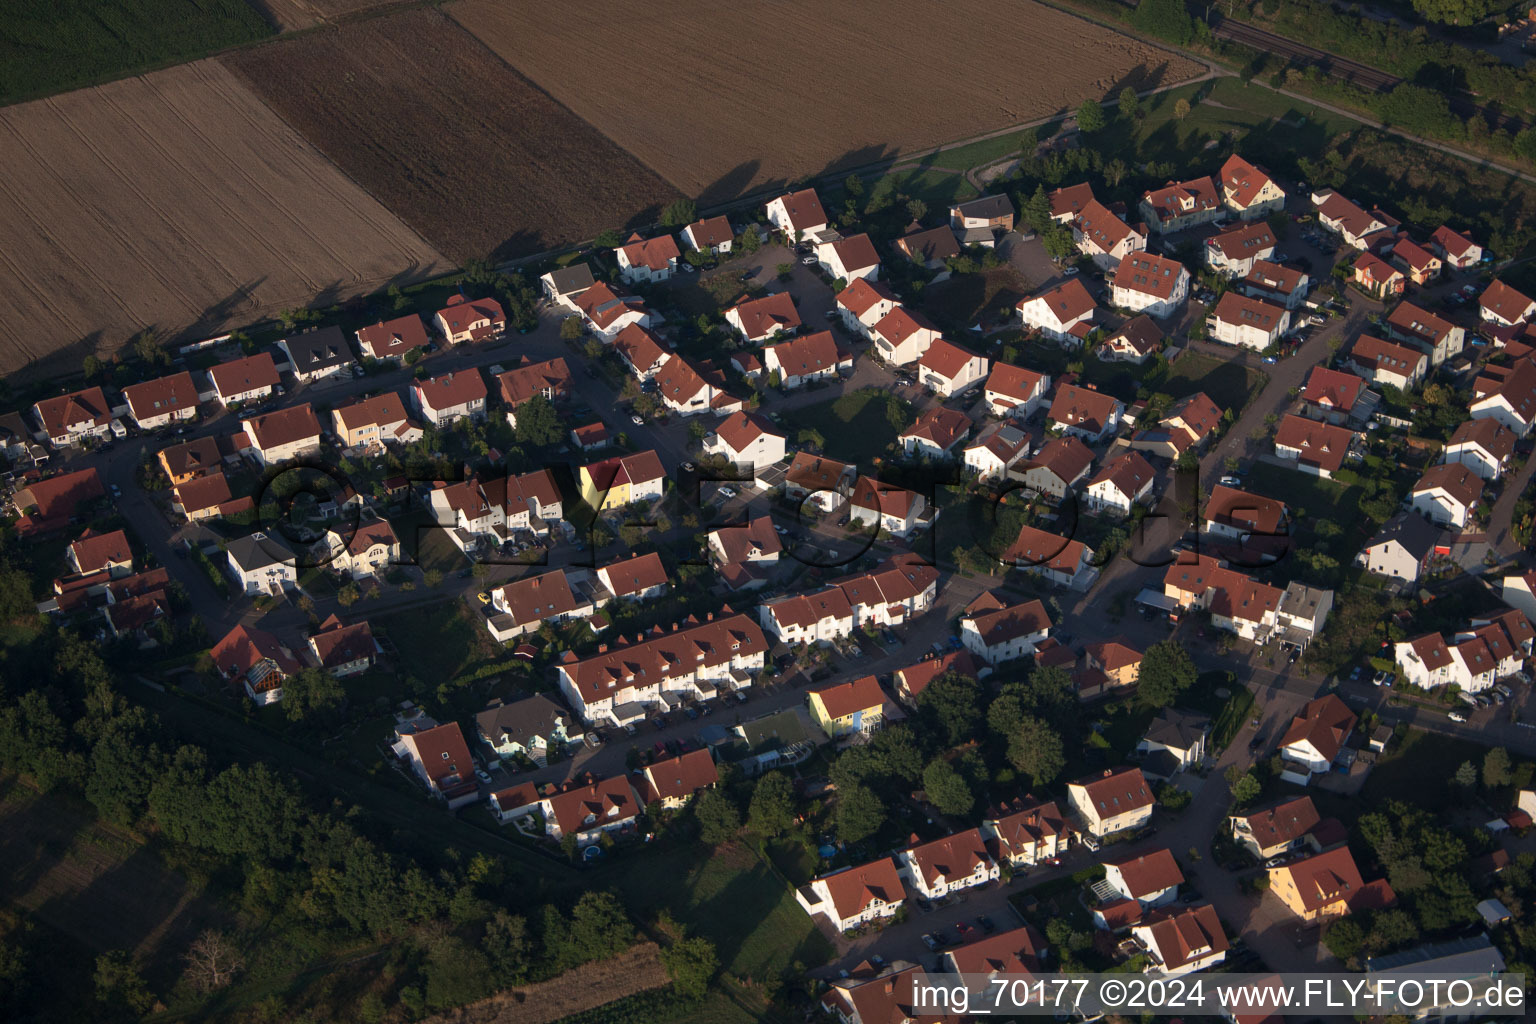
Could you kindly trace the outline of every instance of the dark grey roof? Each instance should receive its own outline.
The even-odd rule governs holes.
[[[252,571],[279,564],[292,564],[296,562],[296,554],[278,539],[259,532],[231,540],[226,545],[227,554],[242,571]]]
[[[1144,353],[1149,352],[1164,341],[1164,334],[1150,316],[1143,314],[1130,320],[1111,336],[1110,339],[1125,337],[1137,350]]]
[[[352,352],[341,329],[336,326],[326,326],[315,330],[284,338],[282,344],[289,354],[296,373],[312,373],[351,363],[355,360]]]
[[[1416,511],[1407,510],[1399,512],[1387,521],[1377,535],[1367,545],[1373,547],[1395,540],[1411,555],[1421,561],[1430,554],[1441,533],[1441,529],[1427,520]]]
[[[964,216],[993,218],[1011,215],[1015,212],[1012,202],[1006,195],[1000,194],[982,196],[964,203],[956,204],[951,211]]]
[[[527,748],[535,737],[549,738],[557,722],[563,722],[568,733],[580,732],[571,713],[561,704],[545,695],[539,694],[522,699],[489,707],[476,714],[477,729],[494,744],[504,733],[513,741]]]
[[[1144,776],[1151,779],[1170,780],[1179,772],[1183,765],[1182,761],[1167,749],[1160,749],[1146,755],[1139,764]]]
[[[1502,972],[1505,968],[1505,960],[1485,932],[1472,937],[1433,944],[1428,944],[1397,953],[1366,959],[1365,970],[1369,973],[1397,971],[1412,967],[1416,974],[1433,975],[1469,975]]]
[[[583,291],[594,284],[594,279],[590,266],[586,263],[579,263],[552,271],[548,275],[558,295],[568,295]]]
[[[1173,749],[1188,750],[1209,730],[1210,720],[1208,716],[1186,711],[1164,708],[1150,725],[1144,738],[1149,741],[1156,742]]]

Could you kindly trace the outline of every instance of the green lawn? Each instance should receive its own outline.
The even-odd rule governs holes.
[[[1452,806],[1457,797],[1453,794],[1452,777],[1462,762],[1470,761],[1480,768],[1488,747],[1473,742],[1411,729],[1392,752],[1379,761],[1367,779],[1361,794],[1362,802],[1368,805],[1378,805],[1390,800],[1400,800],[1423,807],[1440,808]]]
[[[1350,566],[1366,530],[1357,507],[1363,495],[1360,486],[1347,486],[1284,467],[1256,461],[1252,466],[1244,484],[1247,491],[1286,502],[1290,514],[1293,552],[1299,549],[1324,553],[1343,567]],[[1325,537],[1324,531],[1334,534]]]
[[[973,273],[956,275],[949,280],[929,286],[921,292],[920,309],[958,342],[965,342],[969,333],[966,329],[987,317],[996,318],[1002,310],[1012,311],[1018,301],[1032,293],[1035,286],[1009,265]]]
[[[476,619],[476,614],[461,601],[448,601],[376,617],[373,621],[396,644],[403,673],[433,685],[469,675],[479,668],[511,655],[494,641]]]
[[[874,458],[889,454],[900,432],[915,421],[910,405],[892,394],[868,387],[827,402],[803,407],[792,416],[795,427],[818,431],[823,440],[825,453],[832,458],[854,463],[865,469],[871,468]]]
[[[1221,409],[1231,409],[1236,417],[1268,382],[1268,375],[1258,370],[1202,353],[1190,352],[1181,357],[1170,369],[1169,375],[1157,389],[1170,395],[1176,400],[1204,391]]]

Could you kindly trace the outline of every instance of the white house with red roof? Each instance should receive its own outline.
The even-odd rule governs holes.
[[[1420,286],[1427,285],[1440,275],[1443,263],[1437,255],[1416,243],[1410,238],[1403,236],[1396,240],[1390,253],[1393,263],[1403,268],[1413,283]]]
[[[1410,506],[1430,521],[1444,527],[1465,528],[1471,520],[1474,509],[1481,500],[1485,481],[1469,466],[1459,463],[1443,463],[1426,469],[1410,490],[1409,499]]]
[[[488,394],[484,379],[478,369],[469,367],[423,380],[414,381],[411,390],[412,405],[427,421],[439,427],[448,425],[460,419],[484,419]]]
[[[738,410],[719,423],[714,432],[704,438],[703,449],[707,454],[722,456],[735,466],[751,469],[755,476],[768,467],[783,461],[786,454],[787,438],[772,423],[756,413]]]
[[[1024,524],[1013,542],[1000,557],[1002,562],[1021,571],[1044,578],[1050,583],[1085,592],[1098,577],[1098,569],[1093,564],[1094,550],[1082,542]]]
[[[214,386],[216,396],[222,404],[227,405],[261,400],[272,396],[280,383],[280,376],[275,363],[270,353],[263,351],[250,356],[215,366],[209,370],[209,377]]]
[[[1190,279],[1189,271],[1180,262],[1157,254],[1140,252],[1129,255],[1119,263],[1110,282],[1112,302],[1115,306],[1161,318],[1172,316],[1188,298]]]
[[[1536,311],[1536,301],[1499,280],[1495,279],[1483,291],[1479,297],[1479,312],[1482,320],[1504,326],[1528,322]]]
[[[743,525],[727,525],[716,528],[706,535],[706,544],[711,562],[715,565],[727,587],[734,591],[764,586],[782,551],[782,544],[771,518],[760,516]]]
[[[1043,406],[1052,381],[1049,375],[1025,368],[994,361],[983,391],[990,415],[1018,419],[1026,418]]]
[[[919,383],[945,398],[965,390],[983,379],[990,370],[990,361],[986,358],[940,338],[932,344],[919,361],[917,378]]]
[[[1284,208],[1286,194],[1266,170],[1233,153],[1223,164],[1217,177],[1223,204],[1244,220],[1255,219]]]
[[[239,681],[252,701],[260,706],[282,701],[282,681],[302,670],[302,664],[292,651],[273,634],[253,626],[237,625],[214,645],[209,653],[214,667],[226,682]]]
[[[808,188],[777,197],[766,204],[766,217],[769,224],[792,241],[815,238],[828,228],[828,218],[814,188]]]
[[[995,858],[1016,867],[1028,867],[1057,856],[1066,850],[1070,840],[1071,828],[1055,801],[1039,801],[1030,796],[1006,802],[988,812],[981,825],[982,833],[995,848]]]
[[[1099,442],[1114,434],[1118,428],[1125,411],[1125,405],[1111,395],[1078,385],[1065,384],[1058,387],[1048,415],[1050,425],[1063,433],[1078,436],[1089,442]]]
[[[852,370],[853,354],[840,348],[831,331],[821,331],[813,334],[796,337],[764,347],[762,355],[763,368],[770,376],[777,375],[780,387],[794,389],[809,383],[836,378],[842,372]]]
[[[1306,704],[1293,720],[1279,742],[1279,751],[1285,761],[1304,767],[1306,772],[1312,774],[1326,773],[1345,747],[1357,721],[1357,716],[1337,695],[1329,693]]]
[[[1293,310],[1305,304],[1310,282],[1307,274],[1297,269],[1280,265],[1266,260],[1256,260],[1248,274],[1237,283],[1242,294],[1269,302]]]
[[[105,573],[113,579],[132,574],[133,556],[126,534],[121,529],[100,534],[88,528],[75,541],[71,542],[66,552],[67,560],[76,573],[84,574]]]
[[[1068,803],[1079,822],[1081,831],[1099,838],[1144,826],[1150,822],[1156,802],[1151,789],[1139,768],[1108,769],[1068,784]]]
[[[1032,457],[1015,465],[1007,474],[1009,479],[1018,480],[1037,492],[1061,499],[1085,478],[1094,460],[1094,454],[1078,437],[1068,435],[1050,440]]]
[[[1144,313],[1129,320],[1104,340],[1097,350],[1097,355],[1101,360],[1130,362],[1140,364],[1163,348],[1166,338],[1150,315]]]
[[[355,581],[379,575],[401,560],[401,547],[399,539],[388,520],[373,519],[361,522],[347,532],[335,528],[328,530],[325,539],[331,569],[348,574]]]
[[[500,303],[492,298],[470,299],[460,293],[449,298],[447,306],[434,314],[434,326],[449,345],[496,340],[504,334],[506,326],[506,315]]]
[[[972,424],[968,416],[958,410],[936,405],[924,413],[897,438],[906,455],[937,459],[947,459],[955,457],[955,447],[968,436]]]
[[[855,278],[837,296],[837,307],[844,326],[851,332],[869,339],[875,326],[899,304],[897,297],[886,285],[879,281]]]
[[[1214,907],[1204,904],[1197,906],[1155,911],[1132,927],[1132,936],[1148,954],[1147,971],[1176,976],[1200,971],[1224,962],[1229,943]]]
[[[1453,433],[1442,451],[1442,461],[1466,466],[1484,480],[1496,480],[1509,468],[1518,438],[1515,432],[1495,418],[1464,420]]]
[[[1346,244],[1363,251],[1371,249],[1394,236],[1399,222],[1376,208],[1368,212],[1342,195],[1328,188],[1313,193],[1311,198],[1317,211],[1318,220],[1325,228],[1340,235]]]
[[[750,344],[761,344],[781,334],[793,334],[802,327],[802,321],[792,298],[788,292],[778,292],[732,306],[724,314],[725,321]]]
[[[871,329],[870,336],[874,342],[876,353],[887,363],[898,366],[913,363],[921,359],[931,344],[940,339],[940,330],[925,317],[898,304]]]
[[[485,622],[492,637],[502,644],[538,629],[545,623],[560,623],[575,618],[586,618],[595,611],[599,603],[586,589],[573,589],[570,576],[561,568],[549,572],[519,578],[492,590]]]
[[[633,233],[627,242],[615,251],[621,279],[630,284],[659,282],[667,280],[675,273],[681,254],[673,235],[665,234],[649,239],[644,239],[637,233]]]
[[[701,219],[683,228],[680,234],[684,247],[690,251],[706,251],[718,255],[730,252],[734,241],[734,230],[725,214],[714,217]]]
[[[1346,358],[1345,366],[1368,381],[1390,385],[1401,390],[1409,390],[1422,382],[1429,368],[1428,356],[1422,351],[1369,335],[1361,335],[1355,342]]]
[[[195,420],[198,410],[198,394],[196,385],[190,373],[184,371],[174,374],[122,388],[122,393],[134,421],[142,430],[154,430],[171,423]]]
[[[1436,367],[1462,353],[1465,340],[1465,329],[1411,302],[1404,301],[1398,304],[1387,317],[1388,334],[1394,339],[1407,342],[1423,349],[1430,357],[1430,366]]]
[[[644,805],[658,804],[665,810],[677,810],[683,807],[700,791],[715,786],[720,779],[712,753],[706,748],[686,752],[675,757],[651,762],[640,771],[638,785],[638,794]]]
[[[960,636],[963,647],[981,661],[991,666],[1031,655],[1049,637],[1052,623],[1043,603],[1036,599],[1008,606],[988,592],[970,604],[960,622]]]
[[[674,354],[664,363],[653,379],[657,386],[656,393],[670,410],[682,416],[690,416],[706,413],[726,414],[740,410],[743,405],[742,400],[726,393],[721,386],[725,380],[723,374],[706,365],[701,369],[681,356]]]
[[[551,303],[573,314],[581,312],[576,301],[581,294],[595,283],[590,265],[586,263],[574,263],[567,266],[557,268],[541,276],[540,280],[542,293]]]
[[[1262,351],[1277,341],[1290,328],[1290,311],[1283,307],[1230,291],[1222,295],[1208,321],[1211,338],[1216,341]]]
[[[1179,886],[1184,883],[1185,879],[1171,851],[1166,848],[1158,848],[1118,859],[1104,861],[1106,883],[1124,898],[1136,900],[1145,910],[1171,903],[1177,898]]]
[[[1114,270],[1119,261],[1132,253],[1146,249],[1146,236],[1094,199],[1087,202],[1070,223],[1074,241],[1080,252],[1089,256],[1100,269],[1107,272]]]
[[[658,553],[653,551],[619,560],[608,562],[596,570],[595,576],[606,592],[598,595],[597,604],[609,599],[624,601],[642,601],[661,596],[670,587],[670,580]]]
[[[606,281],[598,281],[577,295],[573,301],[586,326],[606,342],[611,342],[623,330],[631,325],[648,326],[653,322],[651,316],[641,300],[634,296],[618,294]]]
[[[574,836],[578,847],[589,846],[599,841],[604,833],[620,833],[632,830],[643,808],[627,776],[621,775],[595,780],[591,776],[567,784],[565,788],[545,796],[541,804],[548,836],[561,841],[567,836]]]
[[[1367,390],[1366,383],[1360,376],[1317,365],[1310,371],[1300,394],[1303,412],[1310,417],[1337,424],[1366,420],[1375,406],[1375,396]]]
[[[1090,332],[1097,306],[1091,295],[1078,278],[1069,279],[1032,297],[1021,300],[1017,305],[1024,327],[1038,329],[1051,338],[1071,346],[1080,345]]]
[[[367,671],[374,663],[381,650],[367,621],[345,624],[332,613],[307,640],[310,653],[318,665],[337,678],[344,678]]]
[[[613,340],[614,349],[629,368],[632,374],[642,382],[651,379],[671,355],[670,349],[654,334],[643,325],[633,323],[618,331]]]
[[[1000,877],[1000,869],[989,853],[979,828],[972,828],[928,842],[917,842],[914,835],[912,845],[895,855],[899,874],[916,892],[931,900],[995,881]]]
[[[1049,193],[1048,198],[1052,220],[1063,225],[1069,225],[1095,198],[1089,183],[1081,182],[1073,185],[1060,187]]]
[[[1212,236],[1205,241],[1205,259],[1207,266],[1226,277],[1239,278],[1247,276],[1258,261],[1271,261],[1276,247],[1274,233],[1265,221],[1242,224]]]
[[[907,893],[895,863],[889,856],[878,860],[813,879],[810,883],[795,890],[796,899],[809,916],[823,916],[840,933],[883,919],[893,917],[905,902]]]
[[[786,473],[784,483],[785,495],[790,500],[811,504],[825,512],[833,512],[845,502],[847,492],[857,475],[854,467],[825,457],[802,451],[796,453]]]
[[[1474,398],[1469,407],[1469,415],[1474,419],[1492,418],[1502,423],[1523,438],[1529,435],[1536,424],[1536,360],[1526,358],[1520,360],[1512,367],[1495,368],[1488,365],[1474,383]]]
[[[1156,477],[1153,467],[1137,452],[1132,451],[1119,456],[1105,463],[1098,474],[1090,481],[1086,494],[1089,507],[1096,511],[1112,510],[1128,515],[1135,504],[1143,501],[1151,494]]]
[[[1214,221],[1225,214],[1216,182],[1209,175],[1197,178],[1180,182],[1169,182],[1161,188],[1145,192],[1138,205],[1142,218],[1154,230],[1161,234],[1171,233]]]
[[[1350,270],[1350,280],[1371,296],[1382,301],[1389,301],[1404,294],[1408,281],[1407,273],[1371,252],[1364,252],[1357,257]]]
[[[963,449],[962,464],[981,481],[998,480],[1006,477],[1008,470],[1030,454],[1030,436],[1010,423],[999,423],[988,426]]]
[[[856,279],[876,280],[880,270],[880,261],[872,242],[866,233],[824,242],[816,246],[815,255],[821,269],[835,281],[851,282]]]
[[[321,447],[321,424],[308,402],[243,419],[241,425],[250,445],[249,449],[263,466],[271,466],[319,452]]]
[[[928,507],[924,498],[920,493],[865,476],[858,478],[848,498],[850,521],[871,527],[895,537],[904,539],[917,529],[932,523],[932,517],[927,516]]]
[[[33,405],[33,415],[52,444],[58,447],[78,445],[84,438],[103,438],[111,433],[111,410],[101,387],[94,386],[86,389],[41,400]]]
[[[430,344],[430,339],[421,317],[415,313],[361,328],[356,333],[361,352],[365,358],[402,365],[409,352],[415,349],[426,349]]]
[[[1483,248],[1463,233],[1458,232],[1446,225],[1441,225],[1431,235],[1429,241],[1430,248],[1440,255],[1445,264],[1460,270],[1470,269],[1482,261],[1484,254]]]

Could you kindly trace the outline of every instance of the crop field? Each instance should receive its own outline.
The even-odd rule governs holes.
[[[333,301],[450,269],[442,256],[332,166],[218,63],[206,61],[0,110],[0,295],[8,315],[0,326],[0,373],[42,361],[31,369],[42,373],[78,370],[83,356],[114,351],[136,332],[151,326],[168,333],[190,328],[209,333],[325,297]]]
[[[646,991],[663,987],[670,982],[661,960],[659,947],[652,943],[640,943],[615,957],[581,965],[544,982],[507,989],[491,997],[427,1019],[426,1024],[547,1024]]]
[[[1129,84],[1145,89],[1198,75],[1199,65],[1118,33],[1027,0],[1005,6],[981,0],[856,0],[830,5],[812,0],[788,0],[770,5],[684,0],[647,8],[643,22],[623,0],[597,0],[579,7],[522,0],[461,0],[447,8],[452,16],[543,89],[689,195],[717,203],[761,188],[922,149],[1073,108],[1085,98],[1111,96]]]
[[[344,24],[226,55],[225,63],[337,165],[438,248],[454,258],[523,255],[590,238],[607,228],[651,223],[678,193],[656,174],[532,84],[436,9],[416,9]],[[591,71],[597,64],[585,58],[576,62]]]

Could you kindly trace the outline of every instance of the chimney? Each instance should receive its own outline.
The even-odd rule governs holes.
[[[599,645],[598,652],[600,654],[606,654],[608,651],[608,645],[605,643]]]
[[[673,621],[671,628],[674,633],[679,629],[679,622]]]
[[[714,618],[714,614],[712,611],[706,613],[706,622],[712,622]]]

